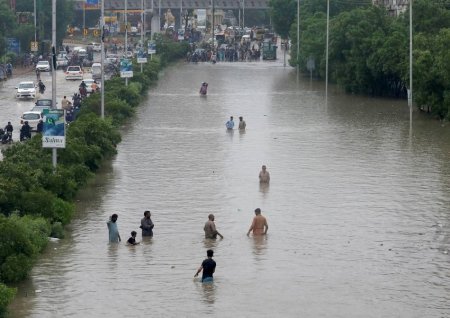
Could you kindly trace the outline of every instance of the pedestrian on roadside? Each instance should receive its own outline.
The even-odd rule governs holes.
[[[141,219],[141,224],[140,228],[142,229],[142,236],[145,237],[153,237],[153,232],[154,224],[151,219],[151,214],[148,210],[144,212],[144,218]]]
[[[214,220],[215,218],[213,214],[209,214],[208,216],[208,220],[205,224],[204,226],[205,238],[210,239],[216,239],[218,234],[223,240],[223,235],[218,232],[215,225]]]
[[[215,271],[216,266],[216,262],[212,259],[214,252],[212,249],[208,249],[210,250],[207,250],[207,256],[208,258],[204,260],[194,276],[195,277],[197,277],[199,273],[203,271],[202,276],[202,281],[203,283],[212,282],[213,280],[213,275]]]
[[[110,217],[109,222],[108,220],[107,225],[109,232],[109,242],[112,243],[116,243],[121,242],[121,238],[118,230],[117,223],[118,215],[116,214],[112,214]]]
[[[40,81],[40,70],[36,68],[36,72],[35,70],[36,74],[37,80]]]
[[[254,217],[251,225],[247,233],[247,236],[249,236],[251,231],[252,233],[253,231],[253,235],[263,235],[267,234],[268,229],[268,225],[267,221],[265,217],[261,215],[261,211],[260,208],[256,208],[258,209],[255,209],[255,217]]]
[[[43,121],[42,119],[40,120],[39,121],[37,125],[37,133],[42,133],[43,131]]]

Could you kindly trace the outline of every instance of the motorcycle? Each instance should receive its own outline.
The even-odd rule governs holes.
[[[2,144],[12,143],[12,132],[9,132],[2,129],[0,129],[0,140]]]
[[[43,85],[39,85],[39,92],[40,94],[44,94],[46,86],[45,88],[45,85],[41,84]]]
[[[207,94],[208,83],[204,82],[202,84],[199,92],[201,96],[206,96]]]

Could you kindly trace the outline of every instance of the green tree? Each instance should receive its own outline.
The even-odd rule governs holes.
[[[293,0],[270,0],[269,4],[270,8],[270,13],[272,20],[272,24],[276,33],[278,33],[282,39],[288,39],[291,26],[294,21],[296,17],[297,9],[297,1]]]
[[[6,50],[6,37],[11,35],[11,30],[14,30],[15,26],[15,17],[12,11],[10,10],[9,5],[6,0],[0,0],[0,55],[1,55],[5,54]]]

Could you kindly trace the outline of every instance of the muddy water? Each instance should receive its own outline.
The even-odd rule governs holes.
[[[125,128],[118,154],[90,188],[81,195],[77,215],[65,240],[51,244],[34,269],[29,281],[23,283],[12,309],[14,317],[206,317],[450,317],[450,247],[449,176],[450,128],[415,113],[411,130],[406,102],[351,96],[332,91],[326,104],[322,84],[296,78],[295,73],[280,63],[236,63],[181,65],[167,69],[143,106],[139,108],[135,124]],[[108,244],[106,222],[110,214],[119,213],[118,226],[124,242],[132,230],[138,230],[145,209],[152,210],[155,236],[135,247]],[[214,285],[204,286],[192,277],[206,254],[206,248],[214,248],[217,265]],[[269,234],[261,239],[245,236],[257,206],[269,222]],[[226,238],[213,242],[203,240],[203,226],[209,213],[215,213],[217,228]],[[247,123],[246,133],[225,131],[225,122],[230,115],[243,116]],[[262,164],[267,165],[272,179],[269,187],[260,187],[257,177]],[[203,80],[210,84],[207,98],[198,97],[198,89]]]

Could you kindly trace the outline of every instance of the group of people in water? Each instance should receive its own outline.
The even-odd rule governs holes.
[[[216,267],[216,263],[213,258],[214,252],[212,249],[207,249],[207,258],[202,263],[193,277],[197,277],[201,271],[202,273],[202,277],[201,281],[205,283],[213,281],[213,276]],[[261,209],[258,208],[254,210],[255,215],[247,232],[248,237],[251,233],[256,236],[266,235],[269,227],[267,220],[261,213]],[[216,240],[218,235],[222,240],[224,237],[217,229],[215,223],[215,218],[214,214],[208,214],[208,220],[205,222],[203,230],[204,230],[205,239]],[[117,225],[118,215],[116,214],[112,214],[107,222],[107,225],[109,233],[109,243],[118,243],[122,241]],[[146,210],[142,219],[140,227],[142,231],[142,238],[149,237],[153,237],[153,232],[154,224],[151,218],[151,212]],[[259,175],[259,182],[268,184],[270,181],[270,175],[265,165],[263,165]],[[126,244],[132,246],[140,244],[136,241],[137,231],[132,231],[128,240]]]
[[[225,124],[227,130],[233,130],[234,128],[234,121],[233,116],[230,116],[230,118]],[[238,129],[242,131],[246,129],[246,123],[243,118],[244,117],[240,116],[239,119]]]

